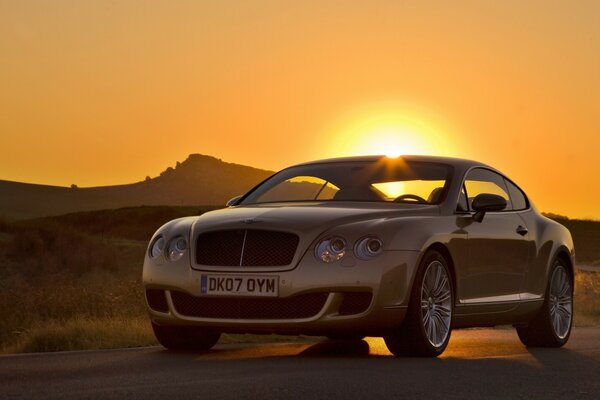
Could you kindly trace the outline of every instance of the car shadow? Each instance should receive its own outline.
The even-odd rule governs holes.
[[[332,339],[314,344],[301,351],[297,356],[308,357],[367,357],[371,356],[369,343],[366,341],[361,339],[355,340],[337,340]]]

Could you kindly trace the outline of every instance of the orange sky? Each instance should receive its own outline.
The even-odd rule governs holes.
[[[17,0],[0,2],[0,179],[63,185],[91,186],[133,182],[156,174],[192,153],[210,154],[231,162],[272,169],[316,158],[376,152],[395,146],[403,153],[426,153],[472,158],[494,165],[522,186],[541,210],[577,217],[600,217],[600,2],[596,1],[444,1],[313,1],[291,2],[273,1],[40,1]]]

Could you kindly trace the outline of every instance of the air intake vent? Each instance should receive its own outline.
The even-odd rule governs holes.
[[[151,309],[161,312],[165,313],[169,311],[169,310],[164,290],[154,289],[146,289],[146,296],[147,302]]]
[[[286,298],[219,298],[197,297],[179,291],[171,291],[171,297],[176,310],[180,315],[203,318],[234,319],[300,319],[313,317],[321,311],[328,297],[328,293],[309,293]]]
[[[369,307],[371,303],[372,299],[372,292],[347,292],[342,295],[344,296],[339,309],[339,315],[350,315],[359,314],[365,312]]]

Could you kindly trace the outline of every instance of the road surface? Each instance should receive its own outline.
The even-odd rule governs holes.
[[[381,339],[369,338],[364,341],[241,345],[218,345],[208,354],[179,354],[166,351],[159,347],[0,356],[0,399],[21,398],[27,399],[42,398],[76,399],[85,398],[116,399],[177,399],[181,398],[222,399],[405,399],[416,398],[441,399],[600,399],[600,328],[575,328],[568,344],[562,349],[527,349],[521,345],[513,329],[479,329],[454,331],[448,350],[438,359],[395,358],[390,355]]]

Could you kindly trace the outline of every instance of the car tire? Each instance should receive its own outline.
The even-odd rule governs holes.
[[[561,347],[568,341],[571,331],[573,320],[573,280],[568,268],[562,260],[556,259],[553,264],[549,274],[545,297],[543,304],[541,308],[533,319],[526,325],[516,326],[516,328],[519,338],[524,345],[528,347]]]
[[[155,337],[162,346],[170,350],[179,351],[184,351],[205,352],[212,348],[218,341],[220,337],[220,333],[206,330],[199,327],[159,325],[152,322],[152,326]]]
[[[383,337],[389,351],[397,356],[430,357],[436,357],[443,353],[447,346],[450,339],[454,299],[453,284],[448,262],[440,252],[431,249],[423,257],[413,283],[407,313],[404,320],[398,329]]]

